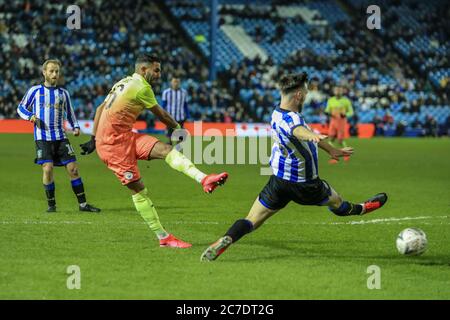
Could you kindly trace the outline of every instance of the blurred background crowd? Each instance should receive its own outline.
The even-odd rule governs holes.
[[[258,0],[253,1],[219,0],[219,31],[216,39],[218,76],[215,81],[208,81],[210,15],[209,0],[126,1],[82,0],[76,2],[82,9],[81,30],[69,30],[66,26],[66,9],[73,1],[0,1],[0,66],[2,76],[0,80],[0,118],[17,118],[16,108],[28,88],[42,81],[40,66],[46,58],[59,58],[63,64],[63,85],[69,90],[79,119],[92,119],[96,108],[103,100],[114,82],[133,72],[134,57],[141,52],[157,53],[162,60],[162,81],[153,87],[158,98],[174,76],[181,78],[183,88],[188,91],[190,119],[217,122],[268,122],[273,108],[279,98],[275,81],[284,73],[307,71],[311,80],[310,92],[303,111],[308,122],[326,123],[325,107],[336,86],[343,86],[345,94],[352,102],[355,113],[350,120],[354,135],[357,123],[375,123],[376,135],[437,136],[450,134],[450,67],[449,60],[450,6],[447,0],[374,1],[381,7],[381,30],[369,30],[366,25],[368,5],[375,4],[368,0],[296,1]],[[151,116],[146,114],[142,116],[151,124]]]

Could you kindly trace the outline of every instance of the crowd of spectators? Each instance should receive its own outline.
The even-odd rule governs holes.
[[[222,69],[216,82],[208,81],[207,57],[201,57],[192,50],[177,28],[175,19],[165,16],[160,7],[143,0],[114,2],[102,0],[80,0],[83,11],[80,31],[66,29],[66,8],[71,4],[69,0],[56,3],[37,0],[0,2],[0,66],[3,76],[0,82],[0,118],[16,118],[16,108],[27,88],[42,81],[40,66],[46,58],[59,58],[63,64],[62,84],[68,88],[75,103],[77,116],[81,119],[92,119],[95,109],[104,98],[114,82],[133,72],[133,62],[137,53],[144,51],[158,54],[162,60],[163,80],[153,88],[157,96],[166,88],[172,75],[182,78],[182,86],[189,92],[190,120],[230,122],[267,122],[277,99],[276,81],[285,73],[307,71],[311,77],[310,90],[305,109],[310,121],[326,123],[327,117],[323,112],[327,99],[332,96],[333,86],[342,85],[355,108],[355,118],[350,121],[374,122],[379,134],[394,129],[401,133],[401,126],[422,129],[425,136],[444,131],[449,122],[430,115],[425,119],[415,119],[408,123],[396,118],[397,113],[420,113],[422,106],[449,106],[448,83],[438,88],[432,85],[427,76],[429,71],[448,66],[448,57],[432,50],[420,50],[405,57],[395,49],[395,39],[412,40],[414,36],[404,24],[395,24],[395,11],[389,11],[383,23],[392,22],[393,28],[379,36],[369,33],[360,21],[346,20],[309,29],[309,36],[318,41],[333,41],[335,50],[322,56],[309,48],[292,52],[281,65],[276,65],[270,55],[266,61],[259,58],[236,61],[228,68]],[[288,4],[283,1],[273,1],[267,6],[244,5],[239,7],[223,5],[220,10],[220,23],[239,23],[239,19],[267,19],[276,26],[273,34],[265,34],[262,28],[253,30],[250,35],[256,42],[267,41],[275,42],[287,39],[283,20],[278,14],[275,5]],[[426,30],[441,42],[448,39],[448,22],[436,16],[436,12],[432,10],[420,14],[418,19]],[[208,10],[202,1],[182,0],[167,3],[189,10],[182,14],[183,19],[204,21],[208,19]],[[384,111],[368,119],[364,114],[374,109]],[[301,16],[288,18],[298,23],[303,23]],[[426,70],[418,68],[421,61]],[[149,113],[143,116],[149,120]],[[319,14],[316,19],[324,19]]]
[[[115,2],[98,0],[81,1],[82,17],[80,30],[70,30],[66,28],[66,8],[73,3],[69,1],[61,1],[56,4],[46,1],[16,1],[0,2],[0,43],[2,47],[0,54],[0,65],[2,76],[0,83],[0,118],[17,118],[16,108],[28,88],[43,81],[40,68],[45,59],[56,58],[63,63],[61,84],[69,89],[75,106],[76,115],[81,119],[92,119],[95,109],[99,105],[115,82],[133,72],[134,57],[142,51],[156,53],[162,60],[162,81],[154,86],[154,91],[158,95],[166,88],[171,77],[175,74],[183,79],[190,94],[193,118],[214,121],[227,119],[220,110],[225,106],[234,121],[240,118],[244,111],[239,103],[232,107],[228,91],[216,82],[212,83],[207,82],[208,74],[207,63],[186,46],[179,33],[154,4],[145,0]]]
[[[427,77],[434,81],[432,75],[443,70],[450,70],[450,64],[449,60],[450,50],[449,42],[450,36],[450,22],[447,18],[450,14],[450,3],[445,0],[415,1],[413,0],[408,1],[393,0],[391,1],[384,1],[382,21],[383,25],[388,27],[383,28],[379,31],[382,37],[385,42],[394,44],[395,49],[401,53],[405,58],[423,77]],[[440,77],[435,81],[436,90],[450,94],[450,73],[447,73],[447,77]],[[364,13],[369,3],[373,3],[368,0],[347,0],[354,8],[359,10]]]
[[[309,95],[307,99],[305,111],[313,115],[314,122],[327,123],[327,118],[323,111],[335,85],[343,85],[346,89],[346,94],[351,100],[355,108],[355,117],[372,109],[380,110],[384,113],[420,114],[422,106],[449,106],[449,92],[434,87],[426,76],[414,69],[414,63],[410,64],[388,43],[382,38],[369,33],[364,26],[359,25],[355,20],[337,22],[335,25],[322,26],[320,34],[323,40],[334,39],[333,30],[342,41],[335,41],[335,48],[338,54],[318,55],[309,49],[303,49],[293,53],[279,66],[274,67],[272,60],[262,61],[258,58],[253,60],[245,59],[224,72],[222,76],[229,84],[236,98],[243,92],[252,91],[244,100],[247,108],[256,121],[269,121],[276,94],[276,79],[280,78],[281,74],[302,71],[310,71],[312,78]],[[434,135],[430,132],[444,132],[449,123],[441,120],[437,130],[431,130],[433,121],[437,122],[434,116],[428,114],[425,120],[417,118],[410,122],[391,119],[392,123],[380,120],[378,115],[363,122],[382,123],[385,129],[404,126],[415,129],[424,128],[423,135]],[[252,34],[255,40],[258,35]],[[397,133],[401,133],[400,128]]]

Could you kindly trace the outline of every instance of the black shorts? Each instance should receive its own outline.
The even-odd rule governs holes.
[[[327,182],[318,178],[309,182],[298,183],[285,180],[272,175],[269,181],[260,193],[259,196],[259,201],[266,207],[273,210],[277,210],[283,208],[291,201],[295,202],[302,205],[321,205],[326,202],[331,194],[331,188]]]
[[[68,139],[53,141],[47,141],[39,140],[35,141],[36,145],[36,156],[35,163],[41,165],[47,162],[52,162],[56,166],[64,166],[71,162],[76,162],[76,159],[74,150]]]

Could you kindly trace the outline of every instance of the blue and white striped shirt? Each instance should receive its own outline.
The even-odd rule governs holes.
[[[189,115],[187,103],[188,97],[187,91],[183,89],[174,90],[171,88],[167,88],[169,89],[164,90],[162,96],[163,108],[177,121],[184,121]]]
[[[318,151],[317,144],[312,142],[304,141],[297,139],[293,134],[293,130],[299,126],[303,126],[309,129],[309,126],[305,122],[303,116],[299,113],[281,109],[277,107],[272,114],[271,125],[271,130],[274,143],[272,147],[272,151],[270,160],[270,164],[274,175],[285,180],[293,182],[308,182],[318,177]]]
[[[18,106],[17,111],[20,117],[25,120],[29,120],[34,114],[38,120],[34,124],[34,140],[54,141],[67,139],[63,129],[63,122],[66,117],[72,128],[79,128],[71,102],[69,93],[66,89],[59,87],[47,87],[43,85],[36,85],[29,89]]]

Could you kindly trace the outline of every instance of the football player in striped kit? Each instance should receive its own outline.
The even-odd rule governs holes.
[[[186,90],[181,88],[181,81],[179,77],[173,76],[171,80],[171,87],[163,91],[162,96],[162,107],[180,124],[181,128],[184,128],[184,123],[189,116],[188,103],[188,94]],[[170,143],[173,143],[171,137],[175,129],[169,128],[167,133]],[[179,138],[182,140],[182,137]]]
[[[259,227],[270,217],[283,208],[291,201],[304,205],[327,206],[331,212],[339,216],[363,215],[380,208],[387,202],[387,194],[380,193],[362,203],[357,204],[346,201],[325,181],[319,178],[318,169],[318,147],[324,150],[334,159],[349,156],[353,153],[353,149],[349,147],[338,149],[326,141],[327,136],[314,133],[306,123],[301,113],[304,101],[308,91],[307,73],[285,75],[280,79],[281,103],[273,112],[271,122],[273,141],[272,152],[270,162],[273,174],[255,201],[246,218],[237,220],[222,237],[206,249],[201,256],[202,261],[213,261],[230,246],[246,234]]]
[[[87,212],[99,212],[101,210],[87,203],[83,183],[78,171],[78,167],[76,161],[75,153],[63,129],[63,122],[66,117],[73,129],[75,137],[80,135],[80,128],[76,119],[70,98],[69,92],[65,89],[57,85],[60,75],[61,64],[59,60],[48,60],[43,63],[42,72],[44,79],[44,84],[34,86],[29,89],[20,103],[17,109],[19,116],[23,119],[34,123],[34,138],[36,146],[36,156],[35,163],[41,165],[43,170],[43,182],[48,204],[47,212],[56,212],[55,187],[53,175],[53,170],[54,166],[65,166],[71,181],[72,188],[77,198],[79,205],[79,210]]]

